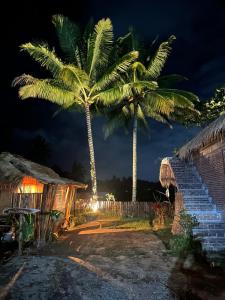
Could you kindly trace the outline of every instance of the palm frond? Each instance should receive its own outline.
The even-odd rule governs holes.
[[[117,86],[113,87],[99,93],[95,96],[96,99],[102,103],[107,106],[118,103],[119,102],[126,98],[128,98],[132,97],[132,89],[130,84],[123,84],[125,85]]]
[[[126,72],[131,67],[132,63],[136,60],[138,56],[138,52],[137,51],[133,51],[129,53],[128,53],[116,61],[116,63],[109,68],[104,74],[97,82],[93,87],[93,91],[94,90],[98,91],[106,87],[112,83],[116,80],[119,79],[121,74]]]
[[[143,124],[146,129],[148,129],[148,124],[146,120],[144,111],[143,111],[141,106],[139,105],[138,104],[137,114],[137,118],[139,122],[139,123]]]
[[[115,118],[111,118],[107,120],[106,125],[105,123],[103,127],[104,137],[105,139],[109,137],[111,135],[118,129],[121,127],[127,127],[127,124],[126,119],[120,114],[118,114],[113,117]]]
[[[139,76],[138,78],[142,78],[143,74],[144,76],[148,74],[148,71],[142,63],[138,61],[137,61],[133,63],[132,67],[133,73],[134,71],[134,76],[137,77],[137,72]]]
[[[174,110],[174,102],[173,100],[166,97],[165,96],[158,93],[158,90],[146,94],[142,102],[142,106],[143,104],[145,109],[145,114],[150,117],[151,117],[151,112],[154,111],[155,113],[167,115],[171,114]]]
[[[73,65],[65,65],[63,69],[61,71],[59,75],[59,78],[75,92],[78,90],[85,89],[89,90],[87,89],[89,89],[88,83],[89,85],[89,80],[88,76],[85,71],[84,71],[77,67]]]
[[[171,47],[172,42],[177,38],[173,35],[169,37],[167,41],[161,43],[157,50],[153,56],[154,57],[150,58],[150,62],[147,68],[148,69],[149,77],[154,79],[158,78],[166,62],[172,48]]]
[[[80,100],[75,97],[74,93],[66,89],[64,85],[60,82],[55,80],[45,79],[38,79],[28,75],[27,80],[24,75],[21,79],[17,78],[17,84],[23,85],[19,88],[19,97],[23,100],[29,98],[39,98],[44,99],[57,104],[64,107],[68,107],[69,106],[75,102],[79,102]]]
[[[52,21],[56,29],[61,49],[62,49],[70,63],[74,63],[76,58],[76,62],[81,65],[82,64],[80,55],[78,53],[79,47],[77,47],[77,45],[80,41],[81,36],[80,34],[80,30],[78,26],[69,20],[69,18],[65,17],[62,15],[55,15],[52,17]]]
[[[157,91],[159,94],[163,95],[168,98],[172,99],[175,101],[180,101],[180,104],[184,106],[185,107],[194,107],[194,103],[198,102],[199,100],[199,98],[194,94],[190,92],[181,90],[173,89],[160,89],[161,88],[157,89]]]
[[[91,37],[89,41],[88,55],[87,59],[89,75],[90,78],[96,78],[98,73],[105,67],[106,67],[108,63],[108,59],[110,52],[112,48],[113,38],[112,24],[110,19],[108,17],[107,19],[103,19],[98,22],[95,26],[94,32]]]
[[[168,116],[158,113],[157,112],[153,110],[149,110],[149,117],[150,117],[155,120],[159,122],[167,124],[170,128],[171,130],[173,127],[169,119],[168,120]],[[171,116],[170,114],[170,118],[171,120]]]
[[[59,73],[62,68],[63,68],[63,64],[61,60],[57,57],[54,50],[49,50],[48,46],[47,44],[43,44],[25,43],[27,44],[23,44],[20,46],[22,50],[28,52],[31,57],[35,59],[40,65],[44,67],[51,72],[54,77],[56,77]]]
[[[141,81],[132,82],[128,84],[133,88],[131,89],[135,90],[137,94],[139,94],[145,91],[145,92],[151,90],[156,90],[158,86],[156,81],[151,81],[143,80],[139,80]]]
[[[12,83],[13,88],[14,87],[18,85],[21,86],[27,85],[35,83],[37,79],[32,76],[28,74],[22,74],[21,76],[15,77]]]
[[[89,39],[93,32],[94,28],[94,22],[93,18],[91,18],[85,27],[83,35],[83,41],[85,42]]]

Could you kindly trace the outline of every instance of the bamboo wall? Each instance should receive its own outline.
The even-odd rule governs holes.
[[[2,214],[4,208],[7,208],[11,207],[11,203],[12,193],[10,190],[1,190],[0,188],[0,214]]]
[[[0,191],[0,204],[2,204],[2,209],[7,207],[34,208],[40,209],[40,213],[36,214],[35,221],[35,238],[38,242],[38,244],[43,243],[47,240],[51,239],[52,233],[58,232],[61,228],[69,225],[70,213],[72,204],[75,199],[75,187],[66,185],[60,185],[48,184],[44,186],[43,193],[14,193],[11,191]],[[53,210],[62,212],[58,218],[53,217],[52,212]],[[1,196],[5,200],[1,202]]]

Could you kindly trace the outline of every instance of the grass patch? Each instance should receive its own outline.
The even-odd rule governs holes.
[[[148,219],[132,218],[120,218],[111,224],[108,228],[126,229],[141,230],[151,230],[150,224]]]

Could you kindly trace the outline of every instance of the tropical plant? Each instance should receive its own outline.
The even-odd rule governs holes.
[[[188,214],[186,210],[181,210],[180,213],[180,221],[179,221],[181,228],[181,232],[179,235],[175,235],[171,238],[170,243],[170,248],[172,252],[173,253],[179,255],[184,255],[188,253],[190,251],[197,251],[199,247],[199,243],[193,239],[193,235],[192,232],[193,228],[199,225],[199,223],[196,217],[189,214]]]
[[[216,89],[216,90],[213,96],[208,100],[204,102],[203,101],[198,103],[197,108],[201,113],[200,115],[193,115],[192,118],[187,118],[189,119],[185,120],[185,125],[188,126],[198,125],[199,126],[204,126],[208,124],[213,121],[220,116],[225,113],[225,86],[220,87],[222,88]]]
[[[105,196],[106,201],[115,201],[115,197],[113,193],[107,193]]]
[[[175,83],[184,79],[182,76],[175,74],[159,77],[170,53],[171,49],[171,43],[175,40],[175,36],[170,36],[168,40],[160,44],[155,52],[150,56],[145,59],[134,62],[130,71],[125,73],[123,77],[124,89],[128,89],[127,97],[118,97],[117,105],[108,111],[108,122],[105,128],[105,132],[106,136],[110,135],[115,129],[122,125],[128,126],[130,120],[133,124],[133,165],[132,196],[132,201],[136,201],[137,181],[137,133],[138,123],[148,130],[148,124],[146,119],[149,117],[158,121],[166,123],[171,126],[169,119],[174,120],[183,121],[183,116],[197,111],[194,108],[194,102],[198,101],[198,97],[190,92],[182,90],[167,88],[173,83]],[[130,39],[130,49],[140,50],[137,41],[131,31],[125,42]]]
[[[14,79],[13,85],[20,85],[19,93],[20,99],[35,98],[41,98],[60,105],[62,109],[74,108],[85,112],[90,159],[90,173],[91,177],[93,198],[97,198],[97,186],[95,160],[91,120],[90,106],[100,100],[111,102],[118,98],[120,90],[112,89],[113,84],[120,78],[121,74],[127,71],[138,55],[138,51],[131,51],[120,57],[114,55],[113,36],[113,29],[110,19],[102,19],[94,26],[91,21],[82,33],[79,27],[67,18],[60,15],[56,15],[52,17],[54,26],[55,26],[61,49],[64,54],[64,60],[61,60],[56,54],[54,50],[51,50],[47,44],[35,43],[27,43],[22,45],[21,49],[26,52],[43,67],[51,73],[51,78],[41,79],[34,78],[33,76],[24,74]]]

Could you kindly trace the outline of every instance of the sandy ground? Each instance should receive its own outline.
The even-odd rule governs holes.
[[[189,279],[186,275],[178,271],[179,260],[169,255],[161,241],[151,232],[134,231],[123,229],[110,229],[104,228],[104,223],[101,229],[99,223],[93,222],[70,231],[62,235],[58,241],[50,244],[37,254],[20,257],[15,257],[0,268],[0,299],[24,300],[49,299],[93,300],[98,299],[111,300],[136,299],[140,300],[199,299],[224,299],[225,295],[214,298],[203,296],[204,298],[184,297],[178,296],[177,290],[187,289]]]

